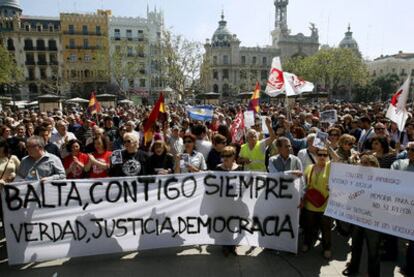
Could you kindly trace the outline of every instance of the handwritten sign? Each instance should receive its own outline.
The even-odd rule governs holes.
[[[245,111],[244,114],[244,124],[246,128],[250,128],[255,125],[255,120],[254,111]]]
[[[293,252],[297,251],[298,233],[298,212],[300,180],[291,175],[242,172],[205,172],[196,174],[164,175],[137,177],[52,181],[47,183],[34,182],[14,184],[5,187],[2,194],[9,264],[16,264],[62,258],[128,251],[199,244],[240,245],[256,246]]]
[[[414,173],[405,171],[397,171],[386,169],[348,165],[344,164],[334,163],[331,169],[329,184],[330,190],[329,200],[325,215],[344,221],[370,229],[404,238],[410,240],[414,240],[414,227],[413,223],[414,213],[414,190],[413,183]]]

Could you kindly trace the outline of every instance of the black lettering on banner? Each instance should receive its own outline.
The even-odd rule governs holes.
[[[213,228],[214,232],[220,233],[224,231],[226,228],[226,219],[225,221],[224,217],[218,216],[220,217],[215,217],[213,221]],[[218,226],[219,223],[217,222],[220,222],[222,226]],[[221,228],[218,228],[219,227]]]
[[[276,230],[278,225],[279,219],[279,217],[271,216],[267,216],[269,217],[265,217],[265,219],[263,221],[263,230],[266,236],[274,236],[276,234]],[[274,225],[273,232],[269,233],[268,230],[271,227],[268,227],[268,224],[272,221]]]
[[[292,239],[295,237],[291,220],[290,215],[285,215],[285,217],[282,223],[282,225],[277,235],[278,235],[283,232],[286,232],[290,234]]]
[[[261,236],[264,236],[265,235],[263,229],[262,225],[259,218],[255,216],[254,215],[252,224],[251,228],[253,234],[255,232],[260,232]]]
[[[58,205],[59,207],[62,206],[62,188],[63,186],[67,186],[67,183],[65,182],[51,182],[50,185],[53,186],[57,187],[58,193]],[[43,196],[44,198],[44,195]]]
[[[228,222],[227,224],[227,228],[229,232],[233,233],[237,233],[241,231],[239,226],[239,228],[233,228],[233,231],[231,227],[234,226],[231,223],[231,221],[235,220],[239,222],[241,218],[237,216],[230,216],[227,221]]]
[[[103,227],[102,228],[101,222],[105,219],[101,218],[91,218],[90,221],[95,223],[96,224],[98,228],[96,233],[92,233],[92,237],[96,239],[100,237],[102,235],[102,231]]]
[[[241,231],[245,231],[249,233],[249,234],[253,234],[253,231],[248,228],[249,224],[249,220],[245,218],[241,218],[240,220],[240,224],[239,226],[241,227],[239,227]]]
[[[130,185],[127,181],[123,181],[124,197],[124,202],[127,203],[129,198],[131,198],[136,204],[137,200],[137,181],[133,180]],[[132,192],[131,190],[132,188]]]
[[[65,223],[62,233],[61,239],[63,240],[67,234],[68,236],[69,234],[69,237],[77,238],[76,237],[75,231],[74,231],[70,221],[68,219]]]
[[[117,181],[115,180],[113,180],[109,182],[106,188],[106,201],[112,203],[118,202],[121,197],[122,193],[122,188],[121,184]],[[117,193],[116,191],[114,192],[112,188],[113,186],[117,187]],[[111,194],[115,194],[115,196],[112,200],[111,198]]]
[[[250,176],[247,178],[249,178],[247,182],[245,181],[245,177],[247,177],[242,175],[240,176],[239,177],[240,187],[239,191],[241,192],[245,190],[244,189],[248,190],[250,187],[250,199],[254,198],[253,197],[253,186],[254,178]]]
[[[261,176],[256,176],[255,183],[255,198],[258,198],[259,196],[259,191],[260,191],[266,187],[266,178]]]
[[[191,221],[197,221],[198,217],[187,217],[187,233],[190,234],[197,234],[197,228],[195,231],[194,228],[195,227],[194,223],[191,223]]]
[[[127,220],[122,218],[117,220],[116,225],[117,229],[119,229],[123,231],[123,233],[120,233],[115,236],[120,237],[121,237],[126,235],[128,232],[128,230],[126,226],[124,226],[124,223],[128,222],[127,221]]]
[[[149,222],[153,222],[155,226],[155,220],[153,218],[149,218],[145,220],[144,219],[143,229],[144,229],[146,234],[151,234],[155,233],[156,229],[156,227],[152,230],[148,231],[148,230],[147,226]]]
[[[83,223],[77,220],[75,220],[76,230],[76,236],[79,241],[86,237],[87,233],[87,229],[83,224]],[[82,232],[83,230],[83,234]]]
[[[55,222],[52,222],[51,225],[52,226],[53,240],[55,242],[59,240],[62,233],[62,227],[60,226],[61,225]]]
[[[185,220],[181,217],[176,218],[178,219],[178,233],[180,234],[185,232],[186,228],[186,224]]]
[[[166,217],[162,223],[160,230],[160,233],[163,233],[164,230],[168,231],[172,233],[174,233],[174,227],[173,229],[171,219],[170,217]]]
[[[71,185],[70,190],[68,194],[68,196],[66,200],[65,206],[69,206],[68,205],[71,200],[73,200],[77,201],[79,206],[82,206],[82,200],[81,198],[75,182],[71,182]],[[71,195],[74,194],[73,196]]]
[[[57,207],[55,205],[47,204],[46,201],[45,189],[45,185],[43,181],[40,182],[40,186],[42,201],[42,208],[53,208]],[[58,195],[60,201],[60,199],[61,195],[58,191]]]
[[[94,191],[97,186],[102,186],[103,184],[103,183],[98,181],[98,182],[93,183],[90,188],[89,191],[90,199],[93,204],[98,204],[104,200],[101,198],[97,200],[96,200],[94,195]]]
[[[132,223],[132,230],[134,237],[136,234],[136,222],[141,222],[141,226],[142,226],[142,219],[134,218],[127,218],[127,221]],[[141,227],[141,233],[143,234],[143,230]]]
[[[202,218],[199,218],[198,225],[198,233],[200,233],[200,228],[201,230],[200,226],[201,227],[207,228],[207,233],[211,233],[212,228],[211,219],[210,217],[207,217],[205,223]]]
[[[14,224],[10,224],[10,227],[13,233],[17,243],[19,243],[20,242],[23,229],[22,226],[24,224],[19,224],[18,227],[19,225],[18,230],[18,232],[16,232],[15,226]],[[4,186],[7,187],[9,186]]]
[[[288,179],[281,177],[280,178],[279,194],[279,198],[285,198],[292,199],[293,197],[293,195],[291,194],[285,194],[283,193],[289,190],[289,186],[291,186],[294,180],[292,179]]]
[[[141,183],[143,183],[144,187],[144,200],[147,201],[148,201],[149,198],[148,193],[149,188],[149,184],[154,183],[155,183],[156,179],[155,177],[141,177],[137,180]]]
[[[53,237],[49,235],[47,231],[48,229],[48,225],[42,222],[40,222],[38,223],[39,227],[40,241],[43,241],[44,240],[44,236],[48,238],[51,241],[53,241]]]
[[[113,220],[110,220],[112,222],[112,227],[110,232],[109,228],[110,230],[109,226],[109,220],[105,220],[104,219],[105,233],[106,237],[112,237],[112,236],[114,233],[116,224],[115,219],[111,219]]]
[[[194,176],[188,176],[182,179],[181,187],[182,195],[187,198],[189,198],[193,196],[194,195],[197,188],[197,182]],[[190,179],[193,183],[193,189],[189,195],[186,195],[185,192],[185,188],[187,181],[190,181]]]
[[[233,198],[238,196],[238,194],[237,193],[231,194],[230,193],[232,190],[233,192],[235,188],[234,184],[231,183],[231,180],[237,179],[237,176],[226,176],[226,192],[225,196]],[[242,194],[242,191],[239,191],[240,195]]]
[[[175,177],[171,177],[166,180],[164,184],[164,195],[165,195],[167,199],[172,200],[177,199],[180,195],[179,191],[178,189],[174,187],[170,188],[169,186],[174,183],[178,181],[177,180]],[[169,192],[172,191],[176,192],[172,197],[169,193]]]
[[[160,180],[159,178],[158,183],[157,198],[158,201],[161,200],[162,183],[162,182],[161,178]]]
[[[216,176],[211,174],[207,174],[204,178],[205,191],[206,195],[211,195],[215,194],[220,191],[220,186],[212,182],[211,184],[210,181],[212,178],[213,180],[211,181],[213,181],[218,178]],[[212,190],[207,190],[210,188],[212,188]]]
[[[266,181],[267,181],[267,183],[265,193],[265,200],[268,200],[269,198],[269,194],[273,194],[275,198],[279,198],[279,196],[275,191],[279,184],[278,180],[273,178],[268,177]]]
[[[27,189],[24,201],[24,208],[27,208],[29,202],[33,202],[37,204],[40,209],[41,205],[41,202],[32,184],[27,184]]]
[[[36,238],[31,239],[30,236],[31,235],[33,230],[33,225],[35,224],[29,223],[25,223],[27,222],[23,223],[25,235],[25,241],[28,242],[34,241],[38,241],[38,239]]]
[[[14,186],[4,186],[5,196],[5,201],[9,210],[13,211],[18,210],[22,207],[23,203],[23,200],[19,197],[20,193],[20,189]],[[16,203],[14,206],[13,203]]]

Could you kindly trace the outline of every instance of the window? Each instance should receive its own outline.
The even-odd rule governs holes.
[[[130,29],[126,30],[126,35],[128,40],[131,41],[132,39],[132,30],[128,30]]]
[[[139,84],[140,87],[146,87],[146,79],[140,79]]]
[[[213,64],[216,65],[217,63],[217,56],[213,56]]]
[[[127,47],[127,55],[128,57],[132,57],[133,55],[133,48],[131,47]]]
[[[267,65],[267,59],[268,58],[264,57],[262,59],[262,65]]]
[[[26,53],[26,64],[30,65],[34,65],[34,54],[32,53]]]
[[[77,73],[76,70],[71,70],[71,78],[76,78],[77,77]]]
[[[87,25],[83,25],[82,27],[82,31],[83,35],[87,35],[88,33],[88,26]]]
[[[28,79],[31,80],[35,80],[35,74],[34,67],[30,67],[29,69],[28,67]]]
[[[9,38],[7,41],[7,49],[10,50],[15,50],[13,39]]]
[[[29,24],[25,24],[25,29],[26,31],[30,31],[30,25]]]
[[[266,70],[262,70],[261,73],[261,80],[266,80],[268,76],[267,75],[267,71]]]
[[[74,49],[75,47],[75,39],[70,39],[69,42],[69,48]]]
[[[52,52],[49,56],[49,60],[52,65],[57,65],[58,63],[58,61],[57,54],[53,53]]]
[[[91,74],[89,70],[85,70],[84,73],[84,77],[86,78],[90,78],[91,76]]]
[[[40,32],[42,31],[42,25],[38,24],[37,27],[37,31]]]
[[[37,50],[45,50],[45,44],[44,40],[40,39],[39,38],[36,42],[37,46]]]
[[[214,70],[213,73],[213,79],[218,80],[218,71]]]
[[[244,65],[246,64],[246,57],[245,56],[241,56],[241,64]]]
[[[96,31],[95,31],[97,35],[101,35],[101,27],[100,26],[96,26]]]
[[[223,80],[230,78],[229,77],[229,70],[228,69],[224,69],[223,72]]]
[[[240,73],[240,79],[246,79],[247,75],[245,70],[241,70]]]
[[[223,58],[223,64],[227,65],[229,62],[228,56],[226,55],[224,55]]]
[[[53,32],[54,28],[53,25],[49,25],[49,32]]]
[[[49,50],[57,50],[57,45],[55,40],[49,40],[48,43]]]
[[[218,85],[216,83],[213,87],[213,91],[216,93],[218,93],[219,89]]]
[[[252,63],[254,66],[257,62],[257,57],[252,57]]]
[[[70,25],[69,24],[68,29],[69,34],[74,34],[74,25]]]
[[[85,55],[84,58],[85,63],[86,62],[90,62],[92,59],[91,55]]]
[[[88,49],[89,48],[89,44],[88,39],[84,39],[83,42],[83,47],[84,49]]]
[[[76,54],[70,54],[69,59],[71,62],[76,62],[77,61],[77,57]]]
[[[43,81],[44,80],[47,78],[46,69],[44,68],[40,68],[40,77]]]
[[[134,87],[134,80],[132,79],[130,79],[128,83],[129,83],[129,87],[132,88]]]
[[[120,33],[120,29],[116,29],[115,28],[114,33],[115,40],[120,40],[121,36]]]

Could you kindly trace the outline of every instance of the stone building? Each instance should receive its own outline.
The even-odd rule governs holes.
[[[51,85],[58,81],[61,76],[61,69],[62,61],[61,57],[60,24],[59,18],[51,17],[28,16],[22,15],[22,10],[18,0],[0,0],[0,41],[13,56],[23,75],[23,80],[16,86],[7,85],[0,88],[2,95],[12,96],[16,100],[34,100],[42,93],[47,93],[54,92],[55,87]]]
[[[339,47],[353,50],[358,57],[361,57],[361,52],[360,54],[359,47],[357,41],[353,38],[350,25],[348,25],[348,28],[346,33],[345,31],[345,36],[341,41],[339,44]]]
[[[134,95],[143,97],[148,96],[153,92],[161,90],[162,86],[160,69],[157,65],[157,61],[161,53],[161,38],[164,26],[164,20],[162,12],[152,11],[147,8],[147,18],[137,17],[117,17],[111,16],[109,20],[109,43],[111,62],[111,82],[125,93],[129,93],[133,98]]]
[[[202,69],[202,81],[206,91],[212,91],[217,93],[221,93],[224,97],[237,95],[237,93],[245,91],[252,91],[257,80],[261,85],[263,91],[266,85],[268,74],[273,57],[280,56],[282,61],[289,57],[298,56],[307,56],[312,55],[318,51],[319,45],[318,29],[311,23],[312,36],[306,36],[301,33],[295,35],[291,35],[287,25],[287,10],[288,0],[276,0],[274,3],[276,11],[275,28],[272,32],[272,45],[263,47],[240,47],[241,42],[236,34],[232,34],[227,27],[227,23],[224,19],[223,13],[219,25],[211,39],[207,39],[204,45],[205,51],[204,63]]]
[[[92,90],[103,91],[109,82],[110,78],[109,69],[109,45],[108,32],[109,18],[111,14],[111,10],[97,10],[96,13],[60,13],[62,36],[62,57],[64,62],[63,71],[63,75],[65,82],[69,83],[72,96],[77,96],[81,95],[85,96],[89,95]]]

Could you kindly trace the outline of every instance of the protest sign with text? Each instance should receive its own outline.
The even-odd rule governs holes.
[[[414,205],[414,187],[412,183],[414,176],[413,172],[402,171],[350,165],[334,163],[331,169],[329,185],[330,191],[329,200],[325,215],[370,229],[404,238],[410,240],[414,240],[414,227],[413,223]]]
[[[205,173],[156,176],[71,180],[56,181],[44,183],[37,182],[13,184],[5,187],[2,193],[9,264],[16,264],[61,258],[169,247],[200,244],[235,245],[257,246],[293,252],[297,250],[300,180],[290,175],[247,172],[203,172]]]

